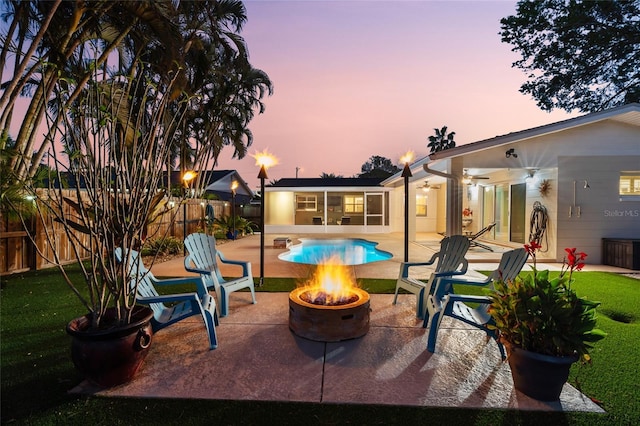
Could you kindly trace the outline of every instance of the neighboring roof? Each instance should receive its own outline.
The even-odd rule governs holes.
[[[607,120],[628,124],[633,126],[640,127],[640,103],[631,103],[610,109],[581,116],[537,127],[471,143],[433,153],[416,161],[410,165],[411,171],[415,174],[423,170],[423,165],[434,161],[452,158],[522,141],[587,125]],[[400,171],[382,182],[382,185],[394,184],[402,179]]]
[[[202,184],[204,191],[216,194],[221,200],[226,201],[232,200],[233,196],[231,189],[231,185],[233,181],[239,182],[236,191],[236,203],[247,203],[255,196],[252,190],[235,170],[211,170],[199,172],[198,178]],[[171,171],[171,180],[172,186],[177,186],[181,185],[181,179],[182,175],[180,171]]]
[[[248,203],[253,198],[255,194],[235,170],[224,170],[217,173],[214,171],[210,172],[207,182],[211,182],[206,186],[204,188],[205,192],[210,192],[216,194],[221,200],[228,201],[233,199],[233,194],[231,188],[231,186],[234,181],[238,183],[238,187],[235,191],[235,198],[237,203]]]
[[[385,178],[282,178],[275,183],[268,186],[273,187],[371,187],[380,186],[380,184]]]

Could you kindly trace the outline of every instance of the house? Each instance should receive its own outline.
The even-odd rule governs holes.
[[[276,184],[265,188],[265,233],[356,233],[405,232],[404,211],[405,190],[409,195],[408,239],[415,242],[419,233],[474,234],[490,224],[496,224],[483,238],[505,247],[518,247],[536,237],[543,246],[539,259],[562,262],[567,247],[575,247],[588,254],[588,263],[622,265],[607,257],[631,259],[638,263],[640,258],[640,104],[635,103],[464,145],[432,154],[409,165],[411,175],[406,189],[401,171],[385,180],[353,178],[321,179],[282,179]]]
[[[195,180],[187,185],[191,188],[201,188],[205,194],[214,194],[219,199],[223,201],[232,201],[234,198],[237,205],[249,203],[255,194],[241,176],[234,170],[210,170],[202,172],[196,174]],[[171,171],[171,187],[183,187],[181,171]]]
[[[543,248],[540,258],[562,261],[565,247],[575,247],[587,253],[589,263],[608,263],[616,256],[640,258],[640,104],[633,103],[555,123],[468,144],[432,154],[409,165],[413,176],[409,179],[409,239],[414,240],[419,232],[439,232],[448,234],[473,233],[494,222],[496,226],[484,237],[499,244],[516,247],[529,241],[532,235],[538,235]],[[389,227],[392,232],[404,232],[404,180],[399,172],[381,183],[389,191]],[[629,251],[629,244],[624,247],[606,246],[617,241],[634,241],[635,253],[612,255],[611,251]]]
[[[265,233],[339,233],[343,232],[358,233],[376,233],[389,231],[389,194],[394,188],[385,188],[380,183],[384,178],[285,178],[265,187]]]

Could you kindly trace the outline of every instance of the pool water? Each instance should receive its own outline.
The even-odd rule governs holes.
[[[376,248],[379,243],[361,239],[312,239],[300,238],[301,243],[291,246],[288,252],[283,253],[278,256],[280,260],[296,263],[317,265],[325,262],[330,258],[336,256],[342,265],[357,265],[391,259],[394,256],[390,253]]]

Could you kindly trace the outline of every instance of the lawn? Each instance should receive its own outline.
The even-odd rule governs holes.
[[[607,414],[522,412],[513,410],[481,410],[410,407],[232,401],[107,398],[71,395],[66,392],[82,381],[70,361],[69,352],[70,340],[65,331],[66,322],[84,312],[76,298],[66,287],[55,269],[1,277],[0,319],[1,419],[3,424],[64,425],[87,424],[257,424],[385,424],[418,423],[533,425],[545,424],[584,425],[640,425],[640,391],[638,366],[640,358],[636,343],[640,341],[640,280],[608,273],[582,272],[576,276],[575,288],[579,294],[602,302],[598,324],[609,335],[593,350],[593,365],[575,365],[569,381],[607,410]],[[361,280],[361,286],[373,293],[393,293],[395,280]],[[293,279],[267,279],[260,291],[288,291],[296,284]],[[470,292],[465,288],[456,288],[457,293]]]

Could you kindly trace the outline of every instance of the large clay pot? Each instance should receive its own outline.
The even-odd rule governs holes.
[[[102,387],[111,387],[128,382],[135,376],[148,352],[153,334],[150,322],[154,312],[149,307],[137,306],[133,309],[132,322],[122,327],[97,330],[88,330],[90,323],[90,319],[88,315],[71,320],[67,326],[67,333],[72,336],[71,354],[74,365],[88,380]],[[115,311],[111,309],[103,320],[107,323],[115,317]]]
[[[508,359],[515,388],[519,391],[535,399],[543,401],[557,401],[568,378],[571,365],[578,360],[578,356],[571,356],[559,357],[546,355],[524,350],[520,348],[512,346],[508,347],[509,355]]]

